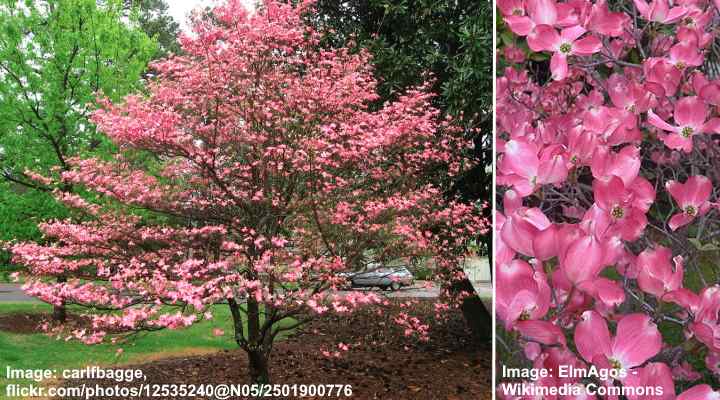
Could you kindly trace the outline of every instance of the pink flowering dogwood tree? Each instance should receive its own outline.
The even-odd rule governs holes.
[[[487,230],[477,207],[446,198],[446,187],[470,162],[463,158],[468,145],[450,121],[438,119],[439,112],[429,104],[432,96],[419,87],[374,111],[367,105],[377,98],[368,52],[321,48],[319,34],[302,22],[310,1],[295,7],[271,0],[251,14],[236,0],[232,0],[193,20],[193,35],[180,38],[185,54],[155,63],[155,77],[145,93],[127,97],[121,105],[104,101],[92,120],[121,150],[112,160],[74,159],[70,170],[51,177],[34,176],[49,185],[72,184],[85,190],[77,193],[56,192],[59,199],[75,210],[82,222],[50,221],[40,227],[53,244],[17,243],[12,248],[14,259],[32,271],[23,289],[45,302],[78,305],[92,310],[90,328],[73,330],[69,335],[90,344],[111,341],[133,332],[183,328],[211,317],[213,305],[228,305],[232,316],[235,342],[248,353],[250,378],[255,382],[269,381],[268,362],[275,337],[324,313],[349,313],[359,307],[388,304],[377,292],[339,292],[346,283],[340,272],[360,269],[367,264],[413,257],[433,257],[444,283],[462,277],[461,260],[466,241]],[[427,325],[405,313],[395,318],[411,334],[426,335]],[[54,283],[46,277],[68,275],[67,283]]]
[[[532,382],[537,388],[588,383],[580,377],[563,377],[558,374],[559,365],[625,370],[628,375],[594,381],[611,393],[606,396],[583,393],[561,398],[694,399],[717,399],[720,379],[720,270],[717,265],[720,230],[717,189],[720,179],[720,96],[716,50],[713,44],[720,20],[717,2],[695,0],[618,1],[498,0],[502,17],[497,98],[498,198],[496,233],[497,310],[500,364],[549,368],[551,376]],[[662,387],[662,394],[636,396],[630,389],[639,386]],[[523,399],[556,397],[515,396],[501,392],[505,398]]]

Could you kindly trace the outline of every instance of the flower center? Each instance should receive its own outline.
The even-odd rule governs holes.
[[[519,321],[525,321],[530,319],[530,312],[527,310],[523,310],[519,317],[518,318]]]
[[[692,205],[687,205],[685,209],[685,213],[690,216],[695,216],[697,212],[697,209]]]
[[[618,219],[622,218],[624,215],[624,209],[621,207],[617,205],[613,207],[611,211],[611,214],[613,218]]]
[[[613,369],[620,369],[622,368],[622,364],[617,360],[612,358],[608,360],[610,365]]]
[[[522,16],[524,11],[524,10],[520,8],[516,8],[512,10],[512,15],[517,16]]]
[[[692,135],[694,131],[692,127],[687,126],[681,129],[681,135],[686,138],[688,138]]]
[[[570,43],[562,43],[559,48],[560,52],[567,54],[572,50],[572,47]]]
[[[681,70],[685,69],[686,65],[684,62],[680,61],[678,61],[675,65],[676,69]]]

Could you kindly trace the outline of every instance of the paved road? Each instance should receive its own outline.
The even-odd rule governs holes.
[[[20,285],[12,284],[0,283],[0,302],[7,302],[30,301],[39,301],[31,296],[27,296],[20,288]]]

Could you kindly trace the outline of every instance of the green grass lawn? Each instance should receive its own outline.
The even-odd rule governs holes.
[[[217,305],[213,311],[213,319],[196,324],[186,329],[176,330],[167,330],[143,334],[132,342],[119,345],[100,344],[96,345],[86,345],[77,341],[57,340],[44,334],[12,334],[0,331],[0,400],[5,398],[5,386],[10,383],[30,384],[31,381],[8,380],[6,374],[6,366],[16,369],[57,369],[59,374],[62,369],[82,368],[88,365],[113,366],[132,364],[174,356],[193,355],[226,349],[236,349],[237,346],[232,338],[231,317],[227,306]],[[0,314],[23,312],[47,312],[52,309],[45,303],[19,303],[0,303]],[[223,336],[214,336],[213,331],[216,327],[225,331]],[[115,353],[120,346],[124,352],[118,357]]]

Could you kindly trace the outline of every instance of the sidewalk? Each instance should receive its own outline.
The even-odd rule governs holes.
[[[0,302],[8,302],[31,301],[40,301],[30,296],[27,296],[20,288],[21,285],[17,284],[9,283],[0,283]]]

